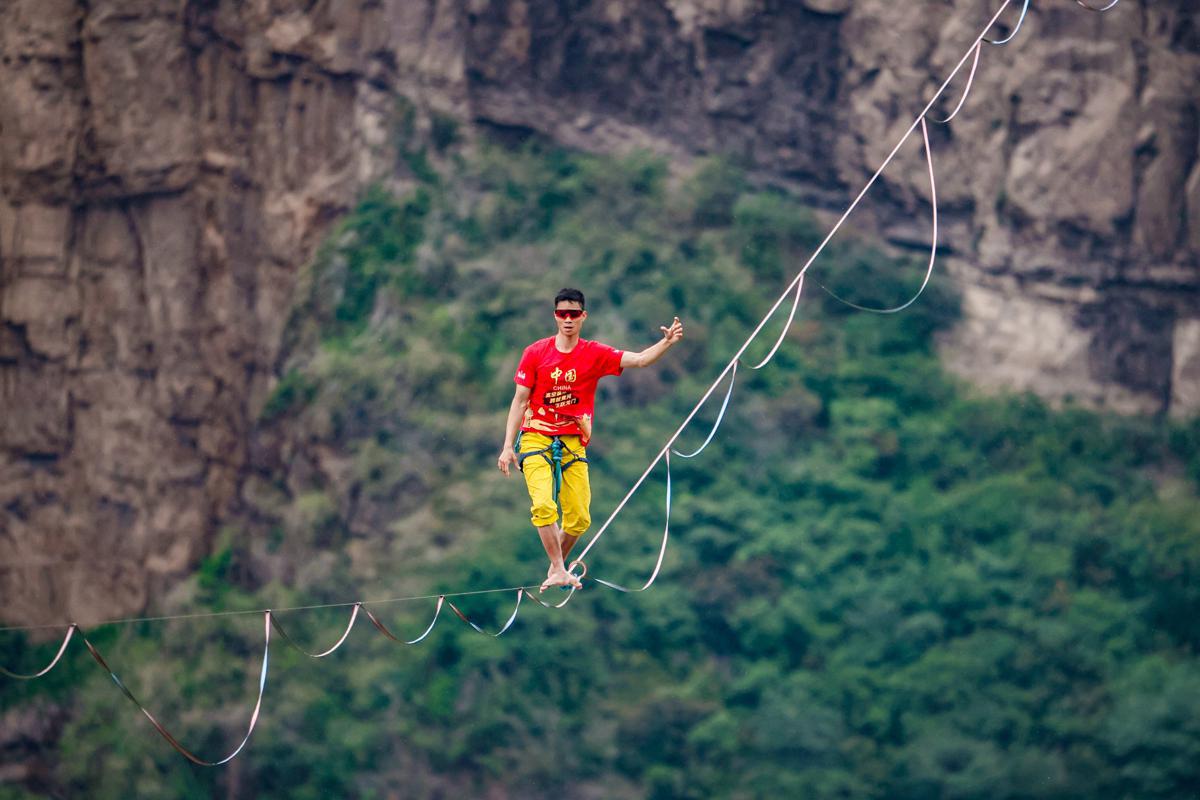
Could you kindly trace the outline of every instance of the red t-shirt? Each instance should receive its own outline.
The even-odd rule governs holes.
[[[623,351],[598,342],[580,339],[570,353],[562,353],[555,345],[555,336],[534,342],[525,349],[514,377],[515,383],[531,388],[530,402],[520,430],[537,432],[549,436],[576,434],[588,439],[588,435],[574,419],[582,416],[592,417],[595,391],[599,378],[609,375],[618,375],[623,371],[620,364]]]

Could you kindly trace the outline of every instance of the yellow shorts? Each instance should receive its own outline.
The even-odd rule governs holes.
[[[563,513],[562,528],[566,534],[578,537],[590,527],[590,486],[587,462],[577,461],[564,469],[559,499]],[[529,455],[522,461],[522,468],[531,501],[531,523],[538,527],[554,524],[558,518],[558,511],[553,492],[553,469],[548,459],[540,455]],[[521,434],[519,452],[526,453],[541,451],[552,444],[551,438],[535,432],[526,431]],[[586,451],[578,434],[561,436],[564,446],[563,455],[564,466],[576,457],[586,458]]]

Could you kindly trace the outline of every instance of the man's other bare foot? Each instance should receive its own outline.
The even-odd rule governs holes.
[[[559,586],[569,587],[577,589],[581,589],[582,585],[578,578],[574,575],[568,572],[564,568],[552,569],[548,573],[546,580],[542,583],[539,591],[543,592],[548,588]]]

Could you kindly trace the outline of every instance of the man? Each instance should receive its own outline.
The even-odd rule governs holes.
[[[565,561],[577,540],[590,527],[590,488],[585,449],[591,437],[595,388],[600,377],[620,374],[625,367],[649,367],[683,337],[683,328],[677,316],[669,327],[661,327],[663,339],[639,353],[630,353],[579,336],[587,317],[584,294],[577,289],[562,289],[553,300],[557,334],[526,347],[514,377],[516,388],[507,419],[504,443],[496,465],[507,476],[514,465],[523,472],[531,501],[531,518],[551,563],[541,590],[554,586],[582,588],[578,578],[566,570]],[[556,460],[561,466],[561,483],[557,504],[554,495]],[[519,433],[519,455],[514,445]],[[560,504],[562,525],[558,525]]]

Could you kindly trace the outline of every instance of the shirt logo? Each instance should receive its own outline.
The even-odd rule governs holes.
[[[563,373],[561,368],[556,367],[550,374],[551,379],[556,382]]]
[[[526,374],[523,370],[519,370],[517,373],[517,377],[522,380],[526,380]]]
[[[565,380],[567,383],[571,383],[575,382],[577,375],[575,369],[571,369],[566,372],[565,376]]]

